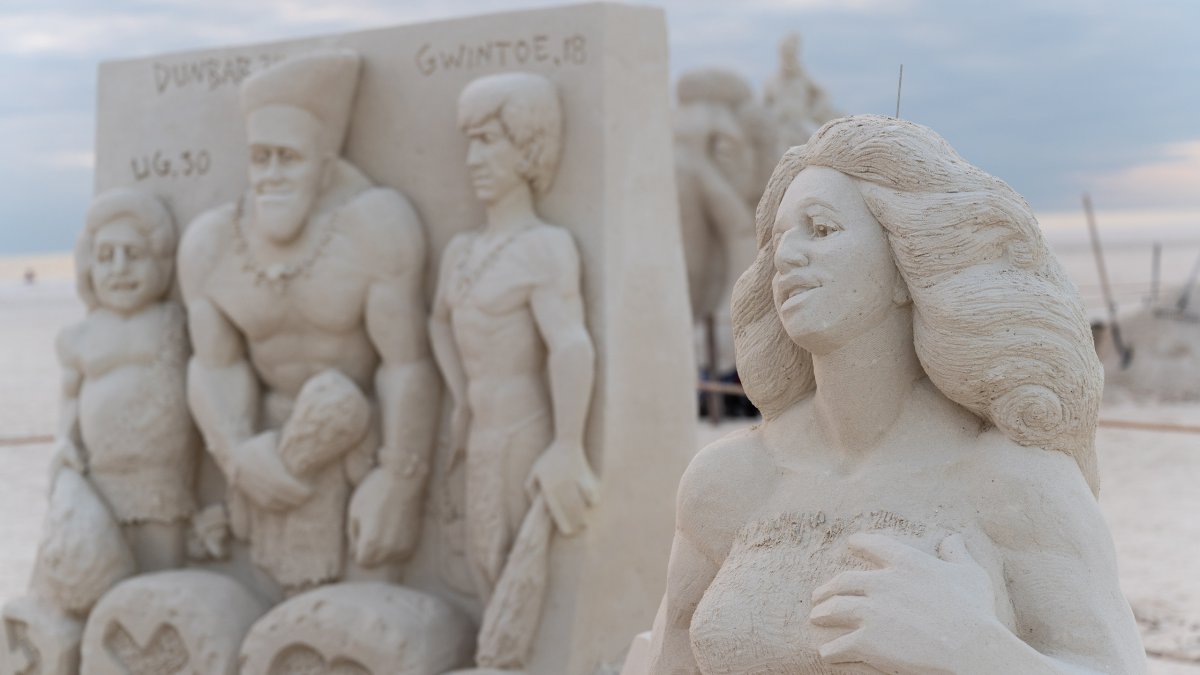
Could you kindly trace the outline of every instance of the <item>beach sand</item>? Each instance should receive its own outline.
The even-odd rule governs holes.
[[[1111,528],[1118,555],[1123,589],[1140,620],[1154,675],[1200,675],[1200,435],[1193,434],[1102,428],[1096,438],[1102,474],[1101,508]],[[84,310],[74,295],[69,255],[7,260],[0,268],[0,439],[54,435],[59,377],[53,346],[55,334],[64,326],[82,317]],[[0,601],[22,594],[28,581],[44,512],[52,442],[0,443]],[[1200,404],[1156,405],[1128,403],[1104,407],[1101,418],[1200,425]],[[1084,252],[1059,252],[1072,275],[1085,287],[1091,254]],[[702,445],[748,423],[726,422],[716,428],[702,422],[699,427]],[[26,286],[19,277],[32,260],[38,269],[38,281]],[[1148,248],[1138,247],[1121,254],[1132,259],[1138,255],[1149,261]],[[1188,266],[1178,262],[1172,268],[1174,274]]]

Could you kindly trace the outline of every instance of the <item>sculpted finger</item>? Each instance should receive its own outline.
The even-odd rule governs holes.
[[[569,533],[573,534],[583,528],[587,508],[584,496],[578,485],[573,482],[569,482],[560,487],[560,503],[570,524]],[[564,531],[565,535],[569,531]]]
[[[814,606],[810,613],[809,619],[812,624],[823,627],[833,627],[858,628],[862,623],[867,607],[865,599],[861,596],[848,596],[838,595],[830,598]]]
[[[941,559],[948,562],[960,564],[976,563],[974,559],[970,554],[966,546],[965,541],[961,535],[957,533],[952,533],[943,539],[938,546],[938,554]]]
[[[867,594],[879,572],[875,571],[868,571],[849,570],[840,573],[824,584],[814,589],[811,600],[815,606],[829,598],[840,595],[847,596],[863,596]]]
[[[361,526],[359,517],[351,515],[348,525],[348,537],[349,547],[356,560],[360,559],[358,547]]]
[[[598,480],[592,472],[588,471],[584,476],[579,485],[583,498],[587,506],[595,506],[599,500],[599,487]]]
[[[560,495],[543,490],[546,506],[550,513],[558,530],[565,535],[569,536],[574,533],[571,520],[563,505],[560,501]]]
[[[312,492],[310,487],[289,475],[285,475],[278,485],[280,498],[285,501],[287,506],[297,506],[303,503],[311,496]]]
[[[827,664],[867,662],[867,655],[863,647],[862,630],[860,629],[849,633],[826,643],[819,648],[821,659]]]
[[[902,566],[912,561],[920,552],[913,548],[887,535],[860,532],[853,535],[847,539],[847,547],[849,552],[866,561],[881,568]]]

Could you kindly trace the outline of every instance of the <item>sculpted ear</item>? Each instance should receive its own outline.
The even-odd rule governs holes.
[[[542,141],[534,139],[527,143],[521,154],[521,159],[517,166],[517,170],[520,175],[525,178],[527,182],[532,183],[533,181],[534,168],[537,162],[537,158],[540,154],[542,149]]]
[[[331,187],[334,177],[334,168],[339,157],[333,153],[327,152],[322,154],[321,159],[321,167],[320,188],[323,193]]]

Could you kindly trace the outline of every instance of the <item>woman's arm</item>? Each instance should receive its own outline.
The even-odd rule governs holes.
[[[761,484],[753,459],[759,441],[750,433],[731,435],[704,448],[690,463],[680,482],[676,508],[676,528],[668,567],[667,588],[653,627],[647,675],[690,675],[700,672],[691,647],[690,631],[693,614],[723,563],[747,505],[763,497],[761,493],[746,494],[742,487]]]

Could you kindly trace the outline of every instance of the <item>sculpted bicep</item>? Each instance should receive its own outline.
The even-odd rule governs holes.
[[[212,301],[206,298],[192,298],[187,304],[188,326],[195,357],[203,365],[213,367],[222,367],[230,365],[245,358],[245,349],[243,339],[237,329]]]
[[[423,301],[420,290],[420,281],[413,272],[409,272],[374,281],[368,289],[365,315],[368,334],[385,363],[397,364],[418,361],[427,357],[428,351],[426,325]]]
[[[579,338],[590,339],[586,328],[580,284],[580,270],[577,252],[569,234],[556,232],[538,263],[543,267],[539,282],[533,288],[530,298],[531,308],[539,329],[550,348]]]

